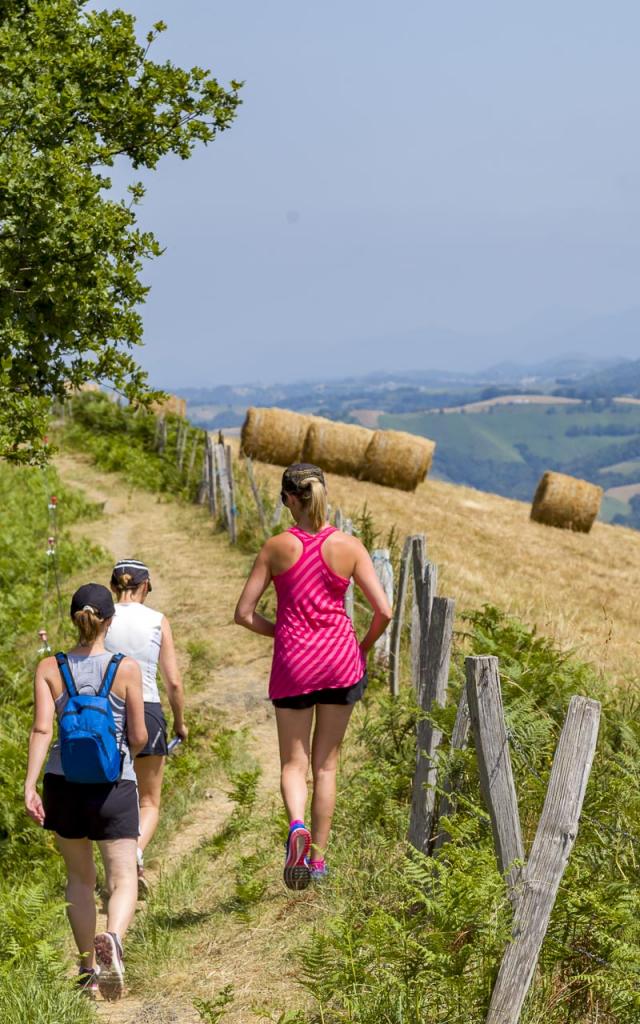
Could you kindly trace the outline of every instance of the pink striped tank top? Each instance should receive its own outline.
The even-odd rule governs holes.
[[[290,530],[302,543],[303,550],[297,562],[287,570],[273,577],[277,598],[277,608],[273,660],[269,688],[269,698],[274,699],[299,695],[320,689],[346,687],[357,683],[364,675],[366,666],[351,620],[345,611],[344,600],[349,580],[333,572],[326,563],[322,554],[323,543],[336,528],[329,526],[312,536],[294,525]]]

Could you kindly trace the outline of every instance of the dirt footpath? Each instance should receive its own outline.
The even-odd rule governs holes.
[[[233,624],[233,611],[249,561],[230,548],[226,534],[214,535],[204,512],[131,487],[112,474],[102,473],[81,456],[64,453],[55,462],[64,484],[84,492],[89,499],[105,504],[102,518],[77,527],[87,538],[107,549],[112,560],[132,556],[149,564],[154,589],[148,604],[166,613],[172,625],[185,676],[188,705],[204,704],[217,711],[226,727],[246,729],[248,750],[261,768],[259,801],[264,805],[277,804],[278,770],[275,724],[271,706],[265,699],[270,661],[270,644]],[[225,1022],[266,1019],[255,1015],[247,1008],[261,1002],[274,985],[273,933],[269,927],[254,928],[250,934],[241,920],[233,922],[223,945],[218,945],[211,987],[215,991],[217,977],[243,991],[242,1007],[231,1008]],[[100,1018],[107,1024],[194,1024],[202,1019],[193,1006],[193,996],[200,986],[184,979],[185,991],[175,991],[170,979],[147,997],[127,996],[117,1004],[98,1003]],[[203,840],[218,833],[233,807],[225,793],[213,793],[190,811],[162,858],[158,869],[165,874],[178,868]],[[215,666],[196,693],[189,694],[188,656],[184,653],[188,641],[205,643]],[[253,969],[249,978],[244,965],[243,946],[253,946]],[[170,999],[163,994],[162,988],[171,989]],[[279,892],[276,900],[288,902]],[[104,564],[105,583],[109,565]],[[276,913],[287,911],[283,904]],[[291,987],[284,977],[282,985]]]

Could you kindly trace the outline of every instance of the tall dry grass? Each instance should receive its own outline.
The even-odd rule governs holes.
[[[640,531],[597,523],[587,535],[540,525],[529,520],[530,505],[465,487],[428,479],[413,494],[329,474],[327,479],[331,504],[353,514],[366,503],[378,527],[385,533],[395,523],[401,537],[415,532],[426,532],[429,558],[439,565],[439,592],[455,598],[460,608],[476,608],[490,602],[545,632],[565,648],[572,648],[619,685],[628,685],[639,676],[637,664],[640,646]],[[275,496],[282,471],[277,467],[262,464],[255,469]]]

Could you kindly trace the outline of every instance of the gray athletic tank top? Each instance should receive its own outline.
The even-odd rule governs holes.
[[[72,677],[79,693],[98,693],[107,667],[112,656],[109,651],[102,654],[84,656],[69,654],[68,661]],[[109,698],[116,728],[117,743],[123,754],[123,767],[121,780],[137,781],[126,734],[126,702],[111,691]],[[44,773],[63,775],[59,742],[57,739],[51,747]],[[56,717],[60,718],[69,699],[66,686],[55,702]]]

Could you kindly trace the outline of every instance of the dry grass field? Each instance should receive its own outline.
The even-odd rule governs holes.
[[[439,593],[456,598],[459,611],[492,602],[558,640],[563,647],[575,650],[580,657],[596,665],[612,682],[626,687],[639,678],[637,664],[640,651],[640,531],[596,523],[589,534],[578,534],[533,523],[529,518],[529,505],[461,486],[426,480],[413,495],[372,484],[329,475],[328,482],[331,503],[354,515],[366,503],[378,528],[386,533],[395,523],[401,538],[411,533],[426,532],[429,558],[439,566]],[[255,470],[275,496],[278,490],[282,468],[261,464]]]

